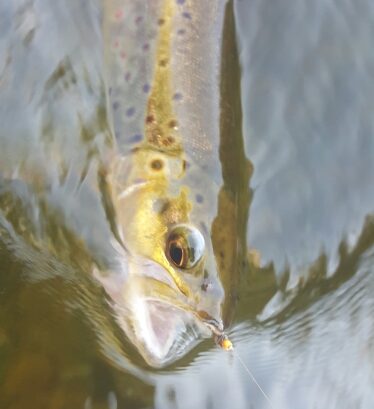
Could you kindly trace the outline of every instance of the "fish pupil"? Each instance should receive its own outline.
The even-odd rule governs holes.
[[[172,243],[170,247],[170,257],[175,264],[180,267],[182,265],[183,257],[183,251],[181,247],[174,243]]]

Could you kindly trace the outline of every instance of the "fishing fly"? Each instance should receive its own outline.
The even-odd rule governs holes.
[[[240,364],[250,377],[254,383],[258,388],[272,409],[276,409],[273,404],[269,397],[262,388],[258,382],[253,374],[243,360],[236,349],[235,350],[233,344],[228,337],[223,331],[219,333],[216,330],[214,333],[214,339],[217,345],[222,349],[226,351],[231,351],[237,358]]]

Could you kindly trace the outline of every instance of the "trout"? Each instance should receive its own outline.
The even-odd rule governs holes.
[[[103,22],[108,112],[118,154],[109,167],[107,179],[124,260],[122,279],[116,282],[104,274],[96,274],[110,297],[117,322],[148,364],[158,367],[171,363],[186,353],[202,338],[223,333],[222,310],[225,295],[212,245],[211,229],[218,210],[218,198],[222,177],[219,154],[220,132],[220,73],[223,24],[226,0],[105,0]]]

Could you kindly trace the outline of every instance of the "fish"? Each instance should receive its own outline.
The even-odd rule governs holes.
[[[117,322],[148,364],[154,367],[162,367],[175,361],[188,352],[203,338],[215,336],[223,349],[229,349],[230,342],[224,333],[223,310],[225,293],[218,265],[217,252],[212,239],[212,226],[217,229],[220,193],[224,184],[220,159],[221,119],[221,78],[223,30],[226,0],[105,0],[103,20],[107,108],[118,154],[110,162],[105,178],[114,211],[117,234],[124,260],[122,279],[115,281],[110,274],[94,273],[109,296]]]

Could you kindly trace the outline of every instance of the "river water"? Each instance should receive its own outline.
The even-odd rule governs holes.
[[[105,197],[96,178],[100,162],[112,148],[105,108],[100,5],[97,1],[0,0],[0,211],[0,408],[161,408],[271,408],[240,361],[248,367],[276,408],[370,409],[374,408],[374,217],[374,190],[372,186],[374,147],[374,52],[372,47],[374,6],[370,0],[317,0],[313,1],[237,0],[234,5],[242,77],[241,86],[245,153],[253,168],[249,183],[250,194],[242,205],[249,207],[246,238],[248,251],[237,290],[237,302],[229,333],[235,347],[233,355],[219,349],[208,339],[179,361],[164,370],[150,370],[116,328],[101,289],[87,275],[93,256],[98,265],[110,264],[112,231],[102,204]]]

